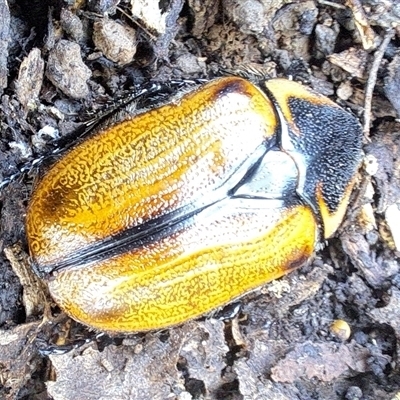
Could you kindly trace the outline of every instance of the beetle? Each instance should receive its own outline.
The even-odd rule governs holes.
[[[169,102],[153,108],[134,112],[126,110],[112,117],[95,130],[92,135],[72,148],[47,171],[34,189],[26,215],[26,230],[33,268],[48,285],[51,296],[66,313],[79,322],[100,330],[114,332],[136,332],[173,326],[205,314],[280,276],[299,267],[311,259],[318,246],[336,231],[345,213],[361,159],[362,131],[356,118],[325,97],[293,81],[276,78],[254,84],[244,78],[232,76],[215,79],[193,90],[173,97]]]

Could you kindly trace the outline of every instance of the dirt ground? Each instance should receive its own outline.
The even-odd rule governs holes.
[[[282,0],[177,0],[163,1],[73,0],[62,2],[0,0],[0,121],[1,125],[0,148],[0,265],[0,399],[180,399],[272,399],[277,400],[310,399],[383,400],[400,398],[400,312],[400,164],[400,5],[397,1],[379,0],[286,1]],[[166,330],[126,336],[110,336],[91,331],[65,317],[49,298],[29,267],[24,227],[25,211],[38,169],[31,162],[61,147],[60,138],[70,143],[72,133],[135,85],[156,81],[167,83],[180,79],[209,78],[221,75],[221,70],[243,66],[260,70],[268,76],[288,77],[306,84],[355,114],[363,125],[365,157],[348,212],[340,229],[310,264],[246,296],[238,302],[203,318]]]

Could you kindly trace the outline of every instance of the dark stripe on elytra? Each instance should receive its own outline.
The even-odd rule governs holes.
[[[48,275],[65,269],[85,267],[97,262],[106,260],[116,256],[124,254],[162,240],[185,228],[190,223],[194,216],[213,204],[211,204],[198,208],[194,209],[190,206],[182,208],[168,214],[150,220],[140,225],[129,228],[123,231],[96,242],[77,252],[58,263],[41,266],[39,274],[43,277],[43,273]],[[35,270],[38,270],[37,265]]]
[[[57,263],[40,265],[40,269],[33,260],[33,267],[36,273],[42,278],[47,277],[55,272],[70,268],[79,268],[120,255],[162,240],[184,229],[193,222],[193,218],[202,211],[227,198],[234,196],[234,191],[239,185],[244,184],[250,180],[254,174],[261,160],[272,146],[270,143],[265,143],[259,146],[259,151],[255,151],[255,155],[262,151],[262,156],[258,155],[255,159],[250,158],[245,161],[240,168],[247,163],[246,170],[242,177],[237,177],[237,171],[233,172],[232,174],[218,190],[222,190],[223,194],[220,197],[206,203],[201,199],[193,203],[173,211],[167,214],[152,218],[142,224],[125,229],[125,230],[89,245],[81,250]]]

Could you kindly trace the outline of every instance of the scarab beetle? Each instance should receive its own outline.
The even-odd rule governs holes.
[[[152,109],[113,117],[56,162],[45,174],[34,190],[27,213],[26,228],[33,268],[47,283],[51,294],[60,307],[74,319],[92,327],[107,331],[132,332],[167,327],[204,314],[300,266],[310,259],[319,243],[333,234],[343,218],[361,158],[361,130],[356,118],[326,98],[292,81],[281,79],[267,80],[257,86],[240,77],[225,77],[209,82],[190,92],[175,97],[168,103]]]

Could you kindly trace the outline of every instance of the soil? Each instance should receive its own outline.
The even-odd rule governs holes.
[[[0,122],[1,126],[0,147],[0,399],[276,399],[385,400],[400,398],[400,229],[400,103],[400,6],[396,1],[382,0],[314,1],[220,0],[120,1],[116,0],[68,1],[63,2],[0,0]],[[226,71],[246,67],[270,77],[279,76],[296,80],[327,96],[359,117],[364,129],[364,159],[343,225],[308,265],[241,298],[238,302],[204,317],[167,330],[129,335],[110,335],[92,331],[67,318],[48,297],[44,285],[31,271],[23,221],[33,184],[54,158],[48,155],[59,152],[89,120],[136,88],[160,81],[170,90],[178,80],[210,79]]]

